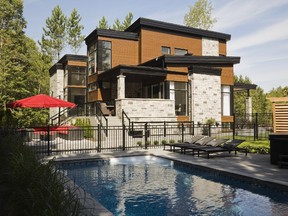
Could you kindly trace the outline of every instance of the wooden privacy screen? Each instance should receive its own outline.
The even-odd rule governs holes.
[[[288,97],[275,97],[273,98],[268,98],[273,104],[272,103],[273,113],[273,129],[274,133],[288,133]]]

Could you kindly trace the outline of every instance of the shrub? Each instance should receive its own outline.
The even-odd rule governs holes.
[[[168,142],[166,140],[162,140],[161,142],[162,144],[166,144]]]
[[[270,148],[269,141],[267,140],[265,141],[247,141],[243,143],[238,147],[243,148],[244,148],[248,150],[250,151],[248,152],[254,153],[265,154],[269,154],[270,152]]]
[[[87,138],[93,138],[93,131],[91,127],[91,124],[90,119],[86,118],[87,119],[81,119],[77,118],[74,124],[74,126],[80,127],[83,128],[84,132],[84,137]]]
[[[154,145],[159,145],[159,143],[156,139],[154,142]]]
[[[175,143],[175,140],[171,139],[170,138],[169,143]]]
[[[39,161],[29,147],[23,145],[21,139],[16,136],[1,139],[0,160],[1,168],[0,183],[0,187],[4,189],[1,194],[1,196],[5,197],[5,203],[1,203],[1,207],[4,208],[5,215],[80,215],[80,203],[76,196],[71,190],[64,188],[64,184],[67,180],[56,170],[52,161],[45,164]]]
[[[138,141],[137,144],[138,146],[142,147],[142,141]]]

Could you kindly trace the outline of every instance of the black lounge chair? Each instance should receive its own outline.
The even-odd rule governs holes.
[[[193,156],[196,150],[198,153],[198,158],[199,156],[199,151],[202,149],[206,149],[206,148],[208,149],[214,147],[220,147],[220,145],[221,145],[229,140],[230,139],[217,139],[213,138],[213,139],[207,142],[203,145],[188,146],[188,145],[182,148],[184,149],[184,154],[185,154],[187,149],[192,150],[192,154]]]
[[[215,139],[214,137],[205,137],[193,143],[189,143],[185,144],[177,145],[174,147],[180,147],[181,149],[181,153],[184,153],[185,154],[187,149],[192,150],[192,154],[194,155],[194,149],[196,148],[203,147],[208,143]]]
[[[210,154],[212,153],[227,152],[231,153],[234,150],[236,155],[238,150],[239,151],[244,152],[247,157],[248,150],[246,149],[238,148],[239,145],[245,141],[246,140],[233,139],[235,140],[230,140],[224,143],[223,146],[215,147],[202,148],[198,149],[198,157],[200,153],[201,152],[206,153],[208,159],[210,158]]]
[[[171,150],[175,151],[175,147],[181,147],[181,145],[188,144],[192,144],[202,139],[203,138],[205,137],[202,135],[197,135],[190,138],[191,139],[186,140],[182,143],[167,143],[163,144],[164,148],[164,151],[166,146],[170,146],[170,151],[173,151]],[[173,150],[172,148],[173,146]]]

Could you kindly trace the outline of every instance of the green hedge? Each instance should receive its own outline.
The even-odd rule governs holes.
[[[270,145],[268,140],[264,140],[266,141],[247,141],[243,143],[238,147],[243,148],[250,150],[248,151],[252,153],[269,154],[270,152]]]

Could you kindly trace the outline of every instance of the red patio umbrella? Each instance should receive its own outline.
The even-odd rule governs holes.
[[[56,98],[43,94],[39,94],[34,96],[33,96],[12,102],[7,104],[6,107],[11,108],[18,108],[16,107],[23,108],[42,108],[61,107],[67,107],[71,108],[75,106],[76,106],[76,104],[69,102]]]

